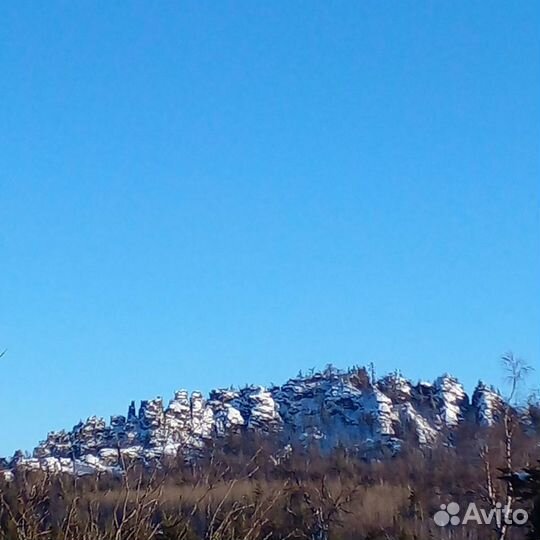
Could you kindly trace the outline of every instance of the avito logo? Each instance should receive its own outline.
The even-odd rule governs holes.
[[[459,504],[454,501],[449,503],[440,505],[440,509],[434,514],[433,519],[435,523],[438,527],[465,525],[472,523],[479,525],[490,525],[495,522],[499,527],[504,523],[508,525],[524,525],[528,520],[528,513],[523,509],[512,509],[497,503],[495,507],[488,510],[479,507],[473,502],[469,503],[463,517],[460,516],[461,509]]]

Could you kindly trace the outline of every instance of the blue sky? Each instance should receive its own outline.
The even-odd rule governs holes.
[[[540,348],[540,97],[540,4],[532,1],[384,2],[4,2],[0,8],[0,117],[1,273],[0,345],[9,350],[1,361],[0,454],[31,447],[51,429],[70,427],[83,417],[125,412],[129,400],[171,395],[176,388],[201,389],[251,382],[280,382],[302,370],[334,363],[339,367],[374,362],[379,373],[398,369],[412,378],[433,378],[445,370],[459,376],[470,389],[480,377],[501,384],[498,357],[510,348],[538,368]]]

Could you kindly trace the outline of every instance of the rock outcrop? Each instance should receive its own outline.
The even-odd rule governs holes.
[[[343,372],[329,367],[323,372],[292,378],[281,386],[270,387],[252,386],[240,389],[220,389],[212,391],[206,399],[198,392],[177,391],[166,407],[161,398],[141,402],[139,409],[131,402],[126,416],[112,416],[110,422],[93,416],[69,430],[51,433],[36,448],[30,457],[19,452],[9,460],[4,460],[6,471],[21,467],[76,474],[86,474],[98,471],[120,471],[127,460],[136,459],[150,464],[169,456],[181,455],[188,459],[199,454],[211,441],[232,433],[257,432],[264,436],[275,437],[282,448],[290,448],[297,444],[317,444],[323,450],[342,445],[368,454],[376,449],[392,454],[398,451],[405,440],[413,440],[420,445],[432,444],[464,421],[472,421],[481,429],[500,421],[504,402],[495,390],[479,382],[470,400],[458,380],[448,375],[441,376],[432,383],[420,382],[415,384],[396,373],[372,382],[363,368]]]

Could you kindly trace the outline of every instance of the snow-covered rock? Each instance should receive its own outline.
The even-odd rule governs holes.
[[[480,380],[473,393],[472,399],[472,403],[476,413],[476,421],[483,426],[491,426],[501,420],[504,406],[504,400],[496,389],[492,387],[489,387]]]
[[[396,372],[373,383],[364,369],[355,369],[344,372],[332,369],[293,378],[282,385],[269,388],[254,385],[239,389],[214,389],[206,399],[200,392],[177,391],[165,408],[161,398],[143,401],[138,409],[132,401],[125,416],[113,415],[108,423],[102,418],[92,417],[74,426],[71,430],[50,433],[36,448],[30,457],[19,452],[0,469],[5,478],[10,477],[12,469],[20,467],[81,475],[99,471],[118,472],[129,460],[140,460],[148,464],[165,457],[174,458],[179,455],[188,460],[199,453],[208,442],[234,432],[239,434],[255,432],[267,437],[274,437],[281,447],[291,449],[296,444],[318,444],[322,450],[341,445],[371,454],[386,449],[395,454],[405,441],[415,440],[419,445],[430,445],[470,417],[480,426],[490,426],[499,421],[504,401],[496,391],[480,382],[470,400],[458,380],[446,374],[431,382],[413,383]]]

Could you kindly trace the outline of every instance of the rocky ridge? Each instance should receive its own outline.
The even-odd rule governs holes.
[[[92,417],[74,426],[70,431],[51,432],[35,449],[31,456],[19,452],[4,462],[4,476],[19,468],[37,469],[81,475],[102,471],[119,471],[127,460],[136,459],[148,464],[160,462],[164,457],[182,455],[187,459],[197,455],[211,442],[232,433],[255,432],[276,438],[281,446],[318,444],[324,450],[340,445],[363,452],[397,452],[405,438],[413,437],[419,445],[430,445],[464,420],[475,423],[479,428],[492,425],[500,420],[504,402],[499,393],[480,381],[470,399],[457,379],[446,374],[431,382],[414,383],[397,373],[385,376],[373,383],[364,368],[357,368],[344,372],[328,367],[324,372],[294,377],[281,386],[270,387],[250,386],[240,389],[214,389],[206,399],[200,392],[177,391],[166,407],[161,398],[142,401],[138,409],[133,401],[126,415],[112,416],[108,424],[103,418]]]

